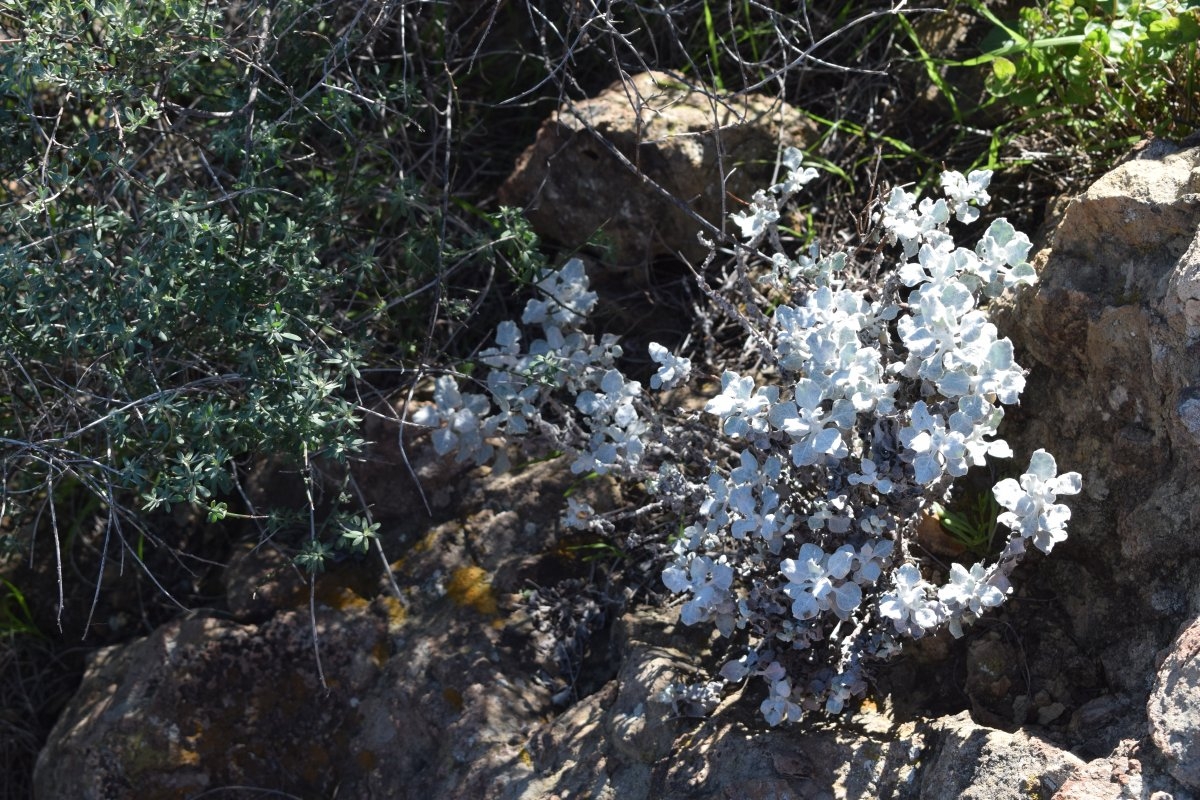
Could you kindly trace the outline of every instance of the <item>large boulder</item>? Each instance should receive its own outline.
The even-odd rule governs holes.
[[[1031,449],[1035,442],[1050,442],[1062,468],[1082,472],[1085,498],[1075,504],[1071,540],[1048,562],[1083,589],[1064,596],[1081,636],[1100,646],[1118,643],[1150,663],[1200,601],[1195,589],[1200,543],[1194,513],[1200,502],[1200,485],[1193,479],[1200,462],[1200,426],[1196,425],[1200,380],[1196,346],[1200,341],[1200,290],[1200,148],[1180,150],[1160,141],[1106,175],[1069,205],[1048,249],[1040,255],[1041,284],[1017,306],[1006,328],[1033,368],[1010,437]],[[1115,684],[1148,688],[1154,671],[1139,670],[1137,675],[1108,675]]]
[[[1073,641],[1099,665],[1107,692],[1071,711],[1078,722],[1069,728],[1070,744],[1098,758],[1059,797],[1106,796],[1107,791],[1134,785],[1178,793],[1171,776],[1191,784],[1200,773],[1190,686],[1194,637],[1185,634],[1172,644],[1182,623],[1200,613],[1200,484],[1194,479],[1200,463],[1200,161],[1200,150],[1158,141],[1144,147],[1072,201],[1037,261],[1042,281],[1005,314],[1001,325],[1025,354],[1023,363],[1031,369],[1020,412],[1010,415],[1008,437],[1019,453],[1044,445],[1056,455],[1061,469],[1082,472],[1084,494],[1072,503],[1071,538],[1040,565],[1040,584],[1053,593],[1052,606],[1066,612]],[[1126,776],[1101,791],[1088,775]],[[1133,746],[1153,731],[1153,748]]]
[[[1021,730],[1011,733],[977,724],[966,711],[958,715],[941,719],[933,727],[938,735],[933,757],[921,774],[919,797],[925,798],[959,798],[963,800],[1016,800],[1033,796],[1048,796],[1061,787],[1084,762],[1054,743],[1034,733]]]
[[[292,792],[329,794],[363,754],[348,747],[365,720],[357,698],[379,679],[388,651],[386,611],[363,602],[348,615],[322,609],[316,619],[326,685],[322,685],[313,647],[314,631],[304,613],[284,612],[261,626],[243,625],[205,615],[190,616],[159,627],[152,635],[125,646],[107,648],[95,653],[78,692],[61,716],[37,763],[34,796],[47,798],[172,800],[227,786],[263,787]]]
[[[510,771],[533,727],[554,710],[551,697],[559,674],[551,633],[533,629],[513,598],[524,581],[535,577],[522,564],[554,548],[551,531],[571,475],[553,464],[486,481],[486,498],[478,477],[443,470],[438,491],[451,496],[463,516],[448,523],[422,525],[411,509],[404,524],[392,523],[386,548],[403,557],[385,567],[376,555],[342,565],[319,577],[311,595],[306,581],[267,544],[237,552],[228,571],[228,611],[192,615],[159,628],[147,637],[94,655],[80,689],[59,720],[39,758],[34,787],[38,798],[176,798],[227,787],[259,788],[302,796],[391,797],[484,796],[462,787],[489,785]],[[536,660],[534,643],[550,654],[543,664]]]
[[[702,259],[708,250],[696,239],[704,221],[721,229],[729,212],[743,210],[755,191],[768,186],[781,148],[787,144],[802,148],[816,139],[816,127],[795,109],[777,99],[755,94],[724,96],[689,79],[661,72],[645,72],[618,82],[594,98],[566,103],[540,127],[536,141],[524,152],[500,192],[501,202],[522,207],[536,232],[573,250],[592,240],[606,244],[613,266],[645,268],[656,256],[681,254],[690,259]]]

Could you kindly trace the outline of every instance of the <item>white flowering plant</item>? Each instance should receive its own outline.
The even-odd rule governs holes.
[[[796,720],[814,709],[836,714],[866,689],[866,667],[897,653],[903,642],[945,627],[955,636],[987,610],[1002,604],[1011,590],[1008,577],[1030,544],[1047,555],[1064,537],[1070,510],[1056,498],[1081,491],[1078,473],[1059,474],[1053,457],[1039,449],[1020,478],[1001,480],[992,490],[1007,537],[975,563],[938,565],[916,545],[918,523],[953,496],[954,482],[972,469],[1014,456],[998,432],[1005,405],[1017,404],[1026,379],[1010,344],[988,319],[988,300],[1038,280],[1027,258],[1031,241],[1001,218],[990,223],[973,249],[957,246],[949,226],[977,221],[989,199],[990,172],[944,173],[942,198],[922,198],[897,187],[881,202],[874,221],[883,246],[894,248],[898,260],[879,282],[862,279],[846,253],[787,253],[778,229],[787,202],[818,174],[791,148],[782,157],[787,174],[732,219],[742,238],[736,249],[741,275],[758,274],[759,287],[737,301],[759,307],[742,319],[768,347],[770,364],[749,375],[728,364],[699,418],[710,421],[712,448],[701,454],[683,444],[684,418],[656,404],[654,394],[689,383],[693,364],[654,342],[648,354],[658,367],[647,389],[621,372],[621,346],[611,334],[596,338],[581,329],[597,300],[580,259],[542,277],[521,321],[535,329],[526,349],[516,323],[504,322],[479,360],[489,368],[482,392],[464,393],[452,376],[438,378],[433,402],[413,415],[416,423],[431,426],[436,450],[479,463],[505,464],[504,438],[544,434],[570,455],[572,471],[641,480],[655,496],[653,506],[684,516],[661,576],[666,589],[681,600],[680,621],[686,625],[710,624],[730,640],[733,656],[718,672],[727,684],[761,676],[768,689],[760,710],[769,725]],[[589,506],[573,500],[563,520],[571,528],[613,527]]]

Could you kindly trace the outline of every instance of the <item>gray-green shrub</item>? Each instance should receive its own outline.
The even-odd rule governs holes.
[[[0,361],[0,513],[8,518],[6,531],[50,532],[62,558],[55,503],[79,490],[95,497],[107,521],[100,547],[104,556],[144,558],[136,539],[172,547],[145,513],[183,503],[211,510],[214,519],[229,513],[222,496],[234,490],[249,461],[273,455],[300,467],[346,459],[362,446],[353,390],[366,351],[378,340],[410,354],[422,311],[408,320],[404,298],[443,273],[441,259],[448,250],[439,211],[423,200],[420,182],[404,166],[399,140],[411,99],[400,63],[368,57],[387,29],[389,6],[383,3],[252,2],[229,4],[191,0],[102,0],[98,2],[14,2],[0,14],[7,43],[0,54]]]

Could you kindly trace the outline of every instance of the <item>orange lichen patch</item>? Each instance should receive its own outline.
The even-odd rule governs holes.
[[[419,541],[413,544],[410,549],[412,553],[420,553],[432,549],[435,543],[440,538],[441,528],[436,528],[431,531]]]
[[[868,697],[864,697],[860,703],[860,711],[868,713],[878,713],[879,709],[878,706],[874,700]]]
[[[401,600],[393,595],[386,595],[379,598],[377,601],[385,612],[387,617],[389,628],[399,626],[403,624],[407,617],[407,611]]]
[[[453,571],[445,585],[447,594],[455,604],[472,608],[476,611],[487,616],[498,616],[498,604],[485,570],[476,566],[464,566]]]
[[[186,766],[198,766],[201,762],[200,754],[194,749],[169,737],[165,742],[161,737],[161,731],[152,731],[145,734],[138,732],[125,738],[122,742],[128,771],[132,774],[150,773],[173,770]]]
[[[417,564],[413,565],[413,557],[433,550],[436,544],[441,537],[443,530],[441,527],[432,530],[419,540],[409,545],[406,553],[388,564],[389,568],[393,573],[398,575],[407,574],[410,569],[421,569],[421,561],[417,558]]]
[[[360,609],[364,608],[368,605],[368,601],[346,586],[339,586],[331,582],[319,581],[316,591],[316,597],[318,601],[331,608],[339,610]]]
[[[457,712],[461,712],[464,705],[464,701],[461,692],[453,688],[447,687],[442,692],[443,699]]]

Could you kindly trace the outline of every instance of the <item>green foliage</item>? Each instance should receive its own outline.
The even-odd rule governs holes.
[[[297,565],[301,567],[311,575],[319,574],[324,571],[327,562],[334,554],[334,546],[316,539],[308,540],[294,559]]]
[[[0,579],[0,638],[15,635],[29,635],[39,637],[43,636],[32,615],[24,595],[17,585],[6,579]]]
[[[148,513],[183,504],[205,511],[211,520],[264,518],[228,510],[241,476],[254,461],[270,456],[302,468],[342,463],[361,449],[356,391],[368,356],[411,355],[427,337],[427,304],[419,296],[446,274],[445,256],[472,253],[473,236],[456,244],[445,235],[444,212],[425,200],[422,183],[403,167],[403,134],[415,110],[404,62],[370,57],[385,31],[386,4],[243,3],[232,6],[205,0],[56,0],[7,3],[0,14],[6,44],[0,55],[0,300],[0,497],[9,532],[56,528],[60,486],[71,486],[94,497],[108,523],[104,540],[142,560],[141,544],[176,546],[150,526]],[[525,270],[531,259],[527,234],[521,231],[499,244]],[[359,550],[366,540],[324,530],[343,546]]]
[[[586,562],[609,560],[622,560],[630,558],[629,554],[614,543],[602,540],[582,544],[565,546],[565,550]]]
[[[1197,44],[1200,39],[1200,2],[1189,0],[1059,0],[1020,9],[1018,20],[1010,26],[998,19],[978,0],[968,3],[997,26],[980,57],[961,63],[966,66],[986,65],[989,70],[985,86],[992,96],[1019,113],[1018,129],[1052,128],[1086,149],[1123,148],[1147,134],[1168,137],[1190,134],[1198,122],[1200,91]]]
[[[186,176],[157,151],[182,144],[149,125],[162,107],[184,109],[213,99],[191,93],[205,69],[220,69],[232,55],[212,40],[213,7],[195,3],[101,3],[91,23],[69,13],[71,3],[17,9],[27,36],[8,50],[2,65],[8,85],[26,90],[8,103],[7,140],[32,142],[15,164],[16,187],[0,213],[5,236],[0,272],[0,298],[6,311],[0,342],[9,369],[3,410],[9,429],[22,430],[24,444],[9,441],[6,456],[25,460],[46,474],[77,473],[93,491],[136,490],[145,508],[202,500],[230,488],[229,460],[247,452],[310,452],[343,458],[357,447],[353,409],[336,395],[358,363],[351,347],[325,329],[320,300],[343,279],[338,270],[322,263],[323,223],[336,205],[330,193],[293,194],[297,177],[279,170],[285,124],[250,124],[246,116],[229,116],[219,131],[207,123],[190,132],[209,140],[192,154],[213,173]],[[222,152],[222,136],[242,142],[247,157]]]
[[[1000,508],[989,488],[973,493],[953,510],[936,503],[931,508],[944,530],[966,547],[971,554],[977,557],[987,557],[993,555]]]
[[[702,63],[692,63],[689,70],[701,81],[709,82],[719,91],[728,91],[744,80],[747,65],[759,65],[751,73],[756,80],[766,77],[764,57],[777,35],[776,9],[767,4],[737,0],[721,3],[704,0],[696,17],[696,24],[685,42],[689,56],[702,56]]]
[[[370,521],[362,516],[355,516],[341,523],[341,536],[339,544],[352,552],[366,553],[372,541],[378,538],[379,523]]]
[[[523,286],[531,286],[548,265],[544,255],[539,249],[539,239],[521,210],[516,208],[501,206],[496,213],[487,217],[491,225],[489,247],[493,248],[498,258],[506,264],[511,278]]]

